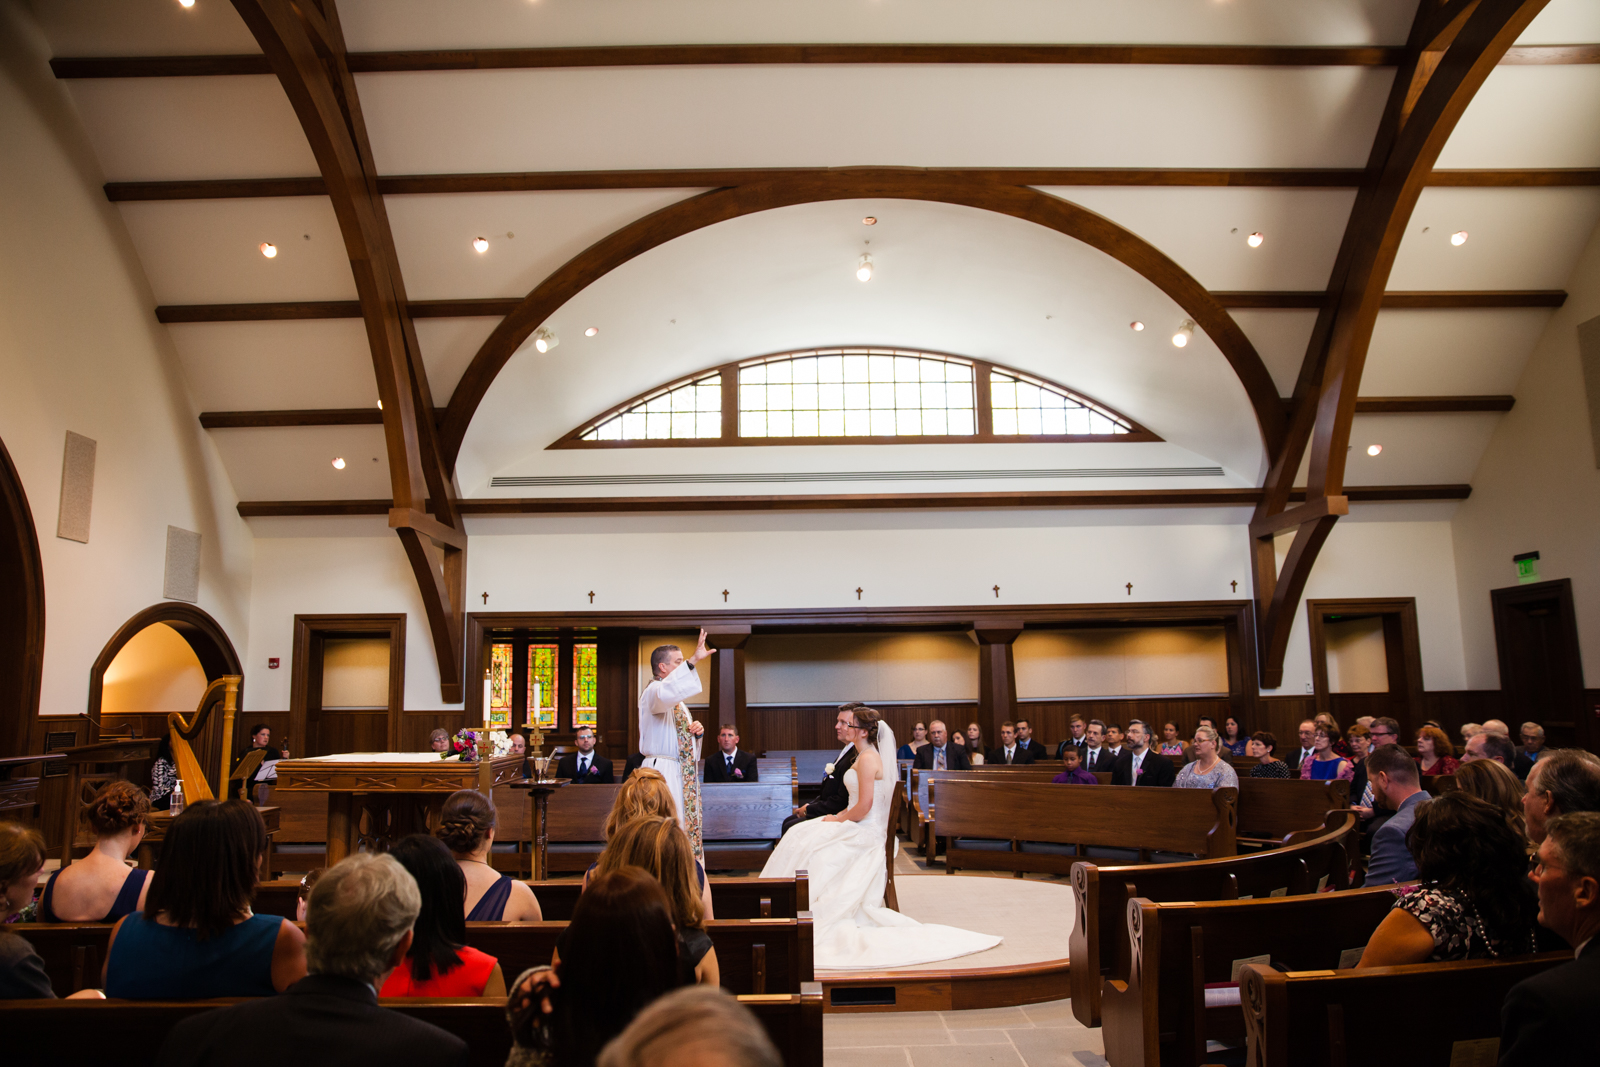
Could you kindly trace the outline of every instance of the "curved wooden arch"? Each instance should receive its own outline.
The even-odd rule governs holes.
[[[1285,419],[1275,384],[1256,350],[1225,308],[1193,277],[1152,245],[1112,221],[1072,203],[1025,186],[970,179],[960,180],[897,168],[851,168],[711,190],[669,206],[625,226],[578,254],[542,281],[496,328],[477,352],[453,394],[439,436],[446,464],[452,471],[472,417],[499,371],[534,330],[568,300],[623,263],[675,238],[730,219],[783,207],[845,199],[878,198],[939,202],[971,207],[1029,221],[1082,241],[1129,267],[1161,289],[1216,343],[1244,387],[1269,456],[1279,452]]]
[[[45,603],[43,569],[37,534],[22,481],[4,445],[0,441],[0,677],[6,680],[0,687],[0,756],[26,755],[40,700],[45,632]]]
[[[193,605],[180,602],[166,602],[154,605],[134,615],[121,626],[103,648],[91,667],[88,703],[91,741],[98,736],[102,702],[104,673],[121,650],[136,634],[153,624],[164,623],[178,632],[196,654],[208,683],[229,675],[238,676],[243,674],[242,664],[223,627],[205,611]]]

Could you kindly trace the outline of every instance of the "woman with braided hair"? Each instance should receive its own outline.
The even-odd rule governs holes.
[[[840,735],[856,747],[855,761],[843,776],[851,802],[842,812],[794,824],[784,835],[761,873],[762,878],[790,878],[799,870],[809,871],[817,967],[828,969],[885,969],[953,958],[993,948],[1003,938],[950,927],[920,923],[885,906],[887,822],[896,783],[894,734],[875,709],[852,703],[843,709],[852,713],[852,722]]]
[[[449,848],[465,877],[467,890],[464,904],[467,921],[542,921],[542,911],[529,885],[496,871],[489,862],[494,836],[496,813],[493,804],[478,791],[461,790],[450,795],[442,810],[440,824],[434,834]]]

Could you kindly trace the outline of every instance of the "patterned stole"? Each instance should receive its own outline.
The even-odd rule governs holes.
[[[694,739],[689,728],[691,718],[685,705],[680,702],[674,710],[680,769],[682,778],[683,810],[683,825],[691,841],[696,859],[703,859],[702,818],[700,793],[694,748]]]

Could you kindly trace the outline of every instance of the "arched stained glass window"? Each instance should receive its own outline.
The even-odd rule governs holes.
[[[1107,406],[1054,382],[974,358],[890,348],[841,347],[785,353],[730,363],[671,382],[604,413],[550,445],[554,448],[803,444],[1156,441],[1162,438]]]

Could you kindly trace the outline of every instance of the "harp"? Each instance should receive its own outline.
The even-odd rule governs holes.
[[[225,675],[208,684],[192,717],[187,722],[182,713],[168,713],[168,725],[173,757],[186,802],[216,798],[224,790],[229,771],[228,763],[233,746],[234,721],[237,708],[237,694],[243,676]],[[213,790],[191,742],[197,742],[203,751],[217,753],[217,789]],[[213,730],[208,745],[199,741],[208,726],[218,726],[221,731]]]

